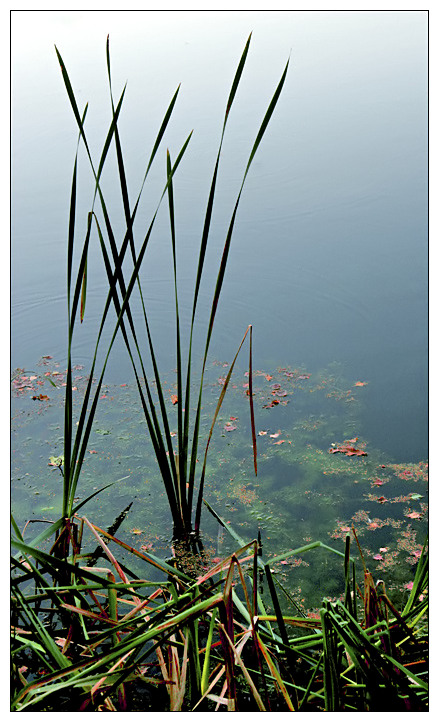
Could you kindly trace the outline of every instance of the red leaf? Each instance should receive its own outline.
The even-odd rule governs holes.
[[[413,519],[417,519],[421,517],[421,514],[418,512],[414,511],[407,514],[405,515],[409,518]]]
[[[354,456],[352,455],[361,456],[365,456],[368,454],[362,450],[356,449],[353,447],[345,447],[344,452],[346,456]]]
[[[263,406],[263,408],[271,408],[281,403],[279,399],[275,398],[271,401],[271,402]]]
[[[363,450],[357,449],[353,446],[347,445],[355,441],[359,440],[356,438],[345,442],[341,445],[337,447],[334,446],[327,451],[330,453],[339,453],[337,452],[343,453],[347,456],[365,456],[368,454]]]
[[[178,396],[176,395],[171,395],[171,400],[173,405],[174,405],[178,403]]]

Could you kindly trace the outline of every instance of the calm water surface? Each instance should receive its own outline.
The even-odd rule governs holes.
[[[427,16],[425,12],[394,12],[106,13],[12,12],[12,368],[34,369],[41,356],[50,355],[66,367],[66,242],[71,179],[77,133],[53,46],[57,46],[65,62],[80,105],[90,102],[86,127],[94,159],[98,159],[111,117],[106,77],[105,39],[110,32],[113,84],[117,96],[128,79],[120,126],[131,200],[136,198],[158,128],[177,85],[182,82],[178,102],[140,207],[135,229],[139,243],[164,186],[167,146],[174,159],[191,129],[195,131],[174,182],[181,313],[187,323],[203,219],[230,85],[249,32],[254,31],[249,56],[226,132],[205,275],[201,290],[199,329],[201,343],[225,235],[252,143],[289,55],[291,63],[282,95],[251,170],[239,210],[213,341],[212,359],[231,360],[249,322],[254,326],[254,366],[268,373],[279,367],[304,368],[313,375],[337,362],[347,383],[368,382],[356,422],[367,442],[398,464],[427,459]],[[167,372],[175,366],[170,350],[174,325],[169,224],[164,203],[145,259],[142,280],[159,360]],[[97,324],[105,298],[105,276],[96,237],[90,257],[86,323],[76,331],[75,362],[90,366]],[[114,227],[123,227],[114,153],[107,161],[103,184]],[[79,155],[78,220],[84,229],[93,191],[85,153]],[[133,378],[122,344],[115,346],[107,376],[108,383],[119,385]],[[284,425],[297,423],[290,414]]]

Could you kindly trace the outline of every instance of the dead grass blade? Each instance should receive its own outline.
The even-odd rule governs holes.
[[[220,621],[219,625],[221,629],[223,635],[225,639],[229,645],[234,658],[235,663],[237,663],[241,669],[248,684],[252,694],[260,711],[268,711],[265,707],[258,691],[248,671],[241,658],[241,657],[227,633],[227,631],[223,624],[222,625]]]

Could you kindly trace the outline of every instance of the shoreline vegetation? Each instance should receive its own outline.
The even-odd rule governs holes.
[[[12,378],[13,394],[27,406],[27,417],[63,409],[51,422],[63,434],[45,462],[46,472],[59,478],[54,501],[36,519],[19,509],[12,517],[12,634],[11,711],[424,711],[428,709],[428,547],[413,534],[406,536],[405,553],[414,556],[410,583],[395,603],[383,580],[373,576],[366,561],[371,555],[358,539],[365,530],[380,530],[384,518],[358,513],[356,518],[338,520],[333,543],[308,538],[293,548],[265,554],[270,534],[282,529],[261,495],[257,474],[271,463],[274,448],[283,467],[304,476],[310,468],[336,483],[354,462],[362,483],[371,483],[370,505],[391,503],[379,486],[404,481],[404,470],[381,464],[382,474],[368,478],[369,451],[358,436],[347,438],[349,411],[326,449],[311,448],[306,436],[324,424],[324,417],[310,415],[288,434],[256,426],[255,407],[281,416],[293,392],[297,398],[312,376],[303,369],[277,369],[277,374],[253,371],[252,326],[248,325],[234,358],[226,363],[205,404],[210,344],[240,200],[252,162],[278,102],[287,75],[288,61],[260,123],[231,213],[211,303],[200,376],[195,379],[192,344],[225,130],[250,49],[250,34],[238,64],[226,106],[201,235],[188,341],[180,326],[177,261],[178,227],[174,204],[173,176],[181,169],[192,131],[176,155],[166,151],[163,189],[139,245],[134,238],[134,222],[151,165],[158,156],[181,87],[176,89],[159,128],[136,201],[130,200],[118,124],[126,89],[114,101],[108,37],[106,55],[111,120],[98,163],[92,159],[86,133],[87,104],[81,113],[65,63],[55,47],[65,88],[79,131],[72,176],[67,241],[67,369],[60,369],[48,354],[41,360],[42,372],[17,369]],[[124,524],[131,513],[133,498],[106,527],[97,504],[132,475],[124,459],[120,477],[98,486],[88,484],[92,460],[112,444],[111,430],[96,423],[108,397],[105,372],[116,336],[121,336],[132,366],[138,407],[137,425],[156,467],[150,483],[157,484],[172,525],[171,554],[162,559],[149,542],[140,543],[141,527],[126,534]],[[158,364],[139,275],[162,201],[168,208],[175,305],[175,379],[170,388]],[[109,284],[89,369],[85,374],[74,359],[74,339],[78,324],[87,323],[88,253],[95,240],[101,252]],[[232,439],[241,427],[247,442],[239,441],[248,462],[244,480],[231,478],[225,494],[230,495],[233,509],[241,503],[258,533],[247,534],[222,515],[206,497],[216,493],[210,478],[238,465],[234,445],[228,461],[213,453],[220,423],[223,439]],[[294,597],[284,575],[317,556],[325,566],[330,558],[339,567],[337,599],[323,593],[316,610],[309,612]],[[119,183],[126,228],[118,240],[101,186],[106,159],[111,146],[115,148]],[[95,185],[83,241],[78,243],[77,185],[81,174],[79,148],[84,147]],[[239,416],[225,412],[231,394],[239,392],[235,379],[238,355],[246,341],[249,349],[248,369],[240,389]],[[406,532],[426,517],[423,495],[413,491],[395,503],[408,505]],[[316,382],[327,400],[349,407],[355,394],[325,377]],[[201,511],[217,531],[217,554],[206,548],[201,530]],[[46,484],[27,477],[23,487],[30,507]],[[287,453],[295,444],[295,435],[305,444],[291,466]],[[141,323],[134,325],[133,299],[141,307]],[[374,560],[384,564],[389,550],[382,545]],[[291,509],[299,513],[304,500],[291,496]],[[150,513],[147,491],[136,503]],[[119,434],[119,443],[130,442],[130,434]],[[273,498],[287,490],[273,487]],[[329,494],[319,509],[329,509]],[[116,313],[116,322],[110,320],[110,306]],[[368,382],[356,381],[355,391]],[[227,536],[231,549],[221,545]],[[427,469],[417,466],[421,478]]]

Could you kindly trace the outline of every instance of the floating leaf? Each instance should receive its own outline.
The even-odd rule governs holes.
[[[59,457],[51,456],[49,458],[49,463],[48,465],[56,467],[63,465],[64,461],[64,455],[57,456]]]
[[[36,396],[31,396],[32,400],[36,400],[43,401],[49,400],[49,398],[48,396],[43,394],[40,394]]]
[[[358,438],[349,440],[338,446],[332,444],[331,448],[327,451],[330,453],[342,453],[348,456],[367,456],[367,452],[361,449],[358,449],[350,445],[353,442],[358,440]]]
[[[412,519],[417,519],[421,517],[421,515],[419,512],[413,511],[414,512],[407,513],[405,516]]]
[[[278,401],[280,400],[275,398],[269,403],[263,406],[263,408],[270,408],[281,403],[282,402]]]
[[[368,382],[364,382],[358,381],[354,384],[354,386],[359,387],[367,385]]]
[[[171,401],[173,405],[176,405],[178,402],[178,396],[174,394],[175,395],[171,395]]]

